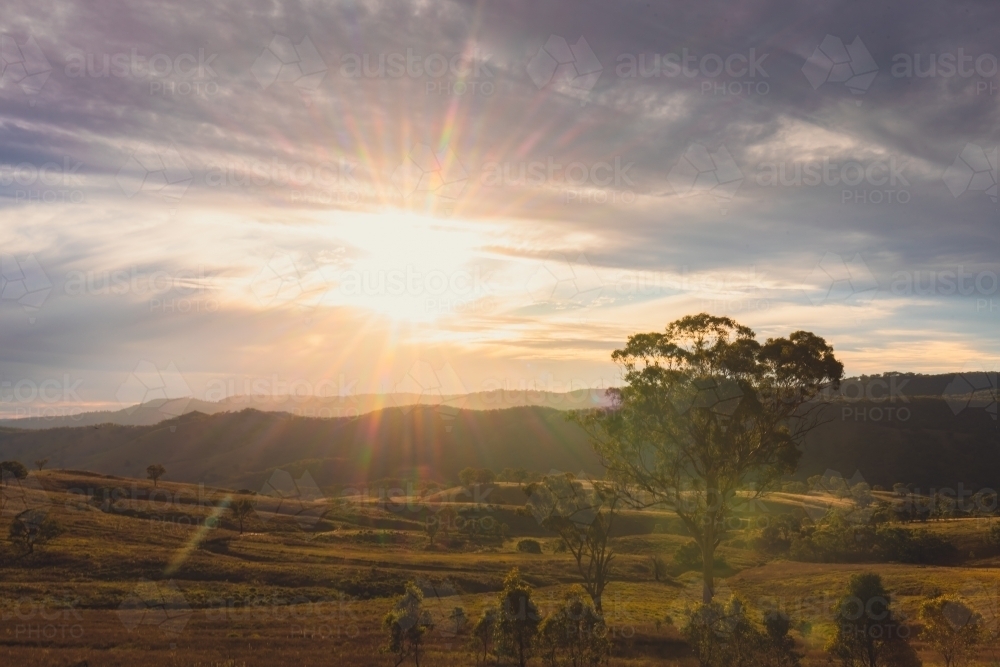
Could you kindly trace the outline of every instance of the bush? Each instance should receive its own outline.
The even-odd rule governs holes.
[[[702,569],[703,559],[701,550],[696,541],[692,540],[677,548],[674,554],[673,559],[676,566],[683,571],[695,569],[698,570]],[[716,555],[713,561],[716,568],[726,568],[726,563],[722,556]]]
[[[692,540],[678,547],[673,556],[674,563],[680,566],[689,569],[700,568],[703,560],[701,549],[695,541]]]
[[[955,547],[940,536],[924,531],[915,531],[897,526],[877,525],[872,521],[867,523],[852,521],[846,514],[834,512],[812,525],[802,525],[790,517],[780,517],[760,532],[754,541],[755,549],[770,555],[786,555],[793,560],[811,562],[897,562],[919,564],[945,564],[951,562],[957,553]]]
[[[666,563],[662,557],[657,555],[651,556],[652,572],[656,581],[660,581],[667,578],[667,568]]]
[[[532,599],[530,586],[520,578],[519,572],[515,567],[505,579],[503,588],[499,596],[495,638],[497,656],[510,659],[521,667],[525,666],[534,653],[537,630],[541,620],[540,614]]]
[[[26,479],[28,475],[28,471],[24,465],[17,461],[11,460],[0,462],[0,484],[5,484],[10,480],[22,480]]]
[[[583,667],[599,665],[610,653],[610,642],[604,620],[597,613],[591,603],[577,594],[570,594],[559,609],[544,619],[538,628],[538,641],[540,650],[549,665],[554,667],[561,664]]]
[[[806,483],[798,481],[794,481],[790,482],[786,482],[781,485],[781,490],[786,493],[803,495],[809,493],[809,488]]]
[[[479,662],[478,649],[481,648],[482,652],[482,658],[481,662],[485,665],[493,646],[499,615],[499,610],[495,607],[487,607],[483,612],[481,616],[472,629],[472,637],[477,641],[477,662]]]
[[[542,549],[540,543],[533,539],[523,539],[517,542],[517,550],[520,552],[536,554],[542,554]]]
[[[463,486],[471,486],[479,484],[487,485],[493,484],[496,479],[496,475],[492,470],[467,467],[459,472],[459,477],[460,481]]]
[[[763,628],[751,620],[746,612],[746,606],[741,599],[734,597],[726,605],[716,602],[696,607],[690,614],[684,630],[685,637],[703,667],[729,667],[735,665],[747,667],[793,667],[799,664],[800,657],[794,652],[794,642],[788,634],[790,624],[787,617],[779,614],[768,617]]]
[[[890,597],[878,575],[874,573],[854,574],[848,584],[847,590],[836,606],[833,621],[836,631],[827,646],[827,651],[845,665],[872,665],[878,667],[919,667],[921,663],[916,653],[905,638],[909,636],[909,628],[903,625],[890,606]]]
[[[423,641],[423,636],[431,622],[427,613],[422,609],[423,593],[414,583],[408,582],[404,593],[397,601],[392,610],[387,613],[383,620],[383,626],[389,635],[388,643],[381,648],[382,652],[394,654],[397,666],[411,655],[419,666],[420,652]]]
[[[993,546],[1000,546],[1000,522],[991,521],[989,525],[986,539],[987,543]]]
[[[981,642],[988,638],[988,631],[982,616],[959,599],[942,597],[937,597],[923,603],[920,608],[920,618],[922,625],[921,638],[941,655],[947,665],[966,664],[967,659]]]
[[[30,509],[17,514],[9,528],[8,540],[21,550],[29,554],[34,553],[35,547],[46,544],[60,535],[63,531],[56,521],[44,510],[38,509]]]
[[[787,553],[791,547],[793,537],[799,533],[802,527],[799,519],[789,514],[783,514],[778,516],[760,531],[758,536],[752,540],[753,547],[762,553],[770,555],[775,555]]]

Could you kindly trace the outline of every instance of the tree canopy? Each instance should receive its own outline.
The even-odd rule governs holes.
[[[609,390],[612,407],[583,414],[579,419],[592,438],[611,479],[623,485],[637,505],[655,505],[675,510],[703,552],[704,601],[709,603],[714,593],[713,555],[739,490],[748,488],[751,496],[763,495],[798,464],[802,439],[817,423],[818,396],[824,387],[839,384],[844,368],[824,339],[804,330],[760,343],[751,329],[728,318],[703,313],[675,320],[662,332],[639,333],[629,337],[625,347],[612,353],[612,359],[621,366],[624,385]]]

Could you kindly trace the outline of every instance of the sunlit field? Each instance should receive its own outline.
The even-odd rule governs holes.
[[[303,523],[295,515],[254,512],[241,535],[235,518],[216,509],[238,492],[162,482],[155,491],[149,481],[54,470],[35,475],[64,534],[27,557],[3,550],[2,643],[4,657],[14,664],[151,664],[250,665],[290,659],[305,665],[329,664],[331,660],[381,666],[389,659],[378,651],[385,642],[382,620],[407,580],[417,581],[425,592],[425,604],[439,623],[428,633],[425,658],[429,664],[473,665],[477,648],[467,626],[449,626],[448,618],[456,607],[473,619],[495,598],[505,572],[518,566],[532,586],[540,609],[551,611],[579,581],[571,555],[555,552],[556,542],[522,513],[527,498],[517,484],[504,483],[482,490],[494,503],[475,503],[402,497],[391,503],[346,496]],[[972,518],[930,521],[917,529],[942,536],[959,547],[958,561],[946,567],[900,564],[819,564],[768,558],[746,544],[772,516],[801,509],[803,503],[843,503],[834,496],[783,494],[742,517],[745,528],[732,531],[718,551],[725,564],[718,594],[743,596],[759,610],[782,609],[796,619],[795,641],[807,664],[827,664],[823,649],[832,628],[831,607],[852,573],[874,570],[882,574],[898,609],[915,620],[920,602],[932,594],[962,594],[995,626],[1000,546],[989,540],[990,519]],[[702,597],[698,573],[671,561],[672,552],[690,540],[667,512],[626,513],[612,542],[619,555],[614,580],[605,593],[605,617],[614,648],[610,665],[697,664],[681,636],[678,622]],[[425,529],[427,516],[445,516],[454,509],[510,525],[512,530],[504,540],[482,546],[458,534],[439,536],[432,547]],[[518,552],[517,541],[533,537],[541,544],[541,554]],[[657,582],[649,560],[656,555],[668,560],[668,571]],[[103,489],[128,491],[120,501],[102,502]],[[993,646],[982,646],[976,651],[984,662],[993,657]]]

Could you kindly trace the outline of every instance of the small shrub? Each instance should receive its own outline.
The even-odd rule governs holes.
[[[591,603],[577,594],[571,594],[565,600],[562,606],[543,620],[538,629],[538,640],[540,651],[550,665],[596,666],[606,659],[610,652],[610,642],[604,620],[597,613]]]
[[[783,492],[787,493],[803,495],[809,493],[809,488],[806,483],[799,481],[792,481],[790,482],[786,482],[782,484],[781,488]]]
[[[695,541],[692,540],[678,547],[673,556],[674,563],[679,566],[691,569],[700,567],[702,564],[702,553],[701,549]]]
[[[794,652],[794,642],[788,634],[790,624],[786,616],[778,614],[767,616],[763,629],[748,616],[745,603],[735,596],[726,605],[716,602],[699,606],[692,611],[684,628],[684,634],[702,667],[729,667],[733,665],[780,667],[794,667],[799,664],[800,656]]]
[[[703,561],[701,549],[695,541],[691,540],[678,548],[673,557],[674,562],[677,567],[683,571],[695,569],[701,569]],[[713,562],[716,568],[725,568],[726,564],[723,557],[716,555]]]
[[[477,651],[477,663],[479,660],[478,650],[482,649],[482,657],[481,662],[485,665],[493,646],[499,612],[496,607],[487,607],[472,629],[472,636],[475,640]]]
[[[1000,546],[1000,522],[995,521],[991,521],[988,528],[986,542],[992,546]]]
[[[517,542],[517,550],[524,553],[541,554],[542,552],[542,548],[539,542],[533,539],[523,539]]]
[[[9,541],[28,555],[34,553],[35,547],[44,545],[59,536],[63,531],[56,521],[44,510],[36,509],[31,509],[19,513],[14,519],[9,528]]]
[[[660,581],[667,577],[667,564],[661,556],[656,555],[651,557],[652,569],[655,580]]]

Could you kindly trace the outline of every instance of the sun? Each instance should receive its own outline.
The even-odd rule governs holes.
[[[395,321],[412,322],[435,321],[474,299],[481,298],[483,265],[487,258],[483,250],[485,239],[470,222],[447,220],[405,212],[387,212],[380,214],[356,216],[337,225],[336,234],[346,248],[344,265],[339,269],[335,297],[339,304],[371,311]]]

